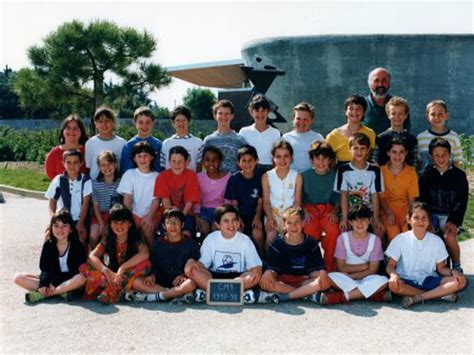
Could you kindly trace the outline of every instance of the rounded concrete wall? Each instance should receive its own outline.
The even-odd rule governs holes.
[[[300,101],[308,101],[316,106],[316,118],[314,129],[325,134],[335,127],[345,123],[343,103],[346,97],[353,93],[368,95],[367,75],[375,67],[385,67],[392,73],[390,94],[405,97],[409,101],[413,133],[417,133],[429,127],[424,115],[426,104],[433,99],[444,99],[448,105],[449,115],[448,126],[459,133],[474,134],[474,35],[325,35],[318,36],[271,38],[257,40],[246,44],[242,50],[242,54],[247,63],[251,63],[255,55],[261,56],[265,61],[285,71],[286,75],[277,77],[266,94],[279,105],[279,112],[286,117],[290,117],[292,107]],[[288,130],[292,123],[288,123]]]

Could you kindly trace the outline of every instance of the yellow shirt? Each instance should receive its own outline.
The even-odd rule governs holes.
[[[337,159],[340,163],[342,161],[344,162],[351,161],[352,157],[351,153],[349,149],[349,139],[336,128],[327,135],[325,141],[329,143],[336,154]],[[375,150],[375,140],[376,136],[375,132],[371,129],[361,124],[361,127],[357,133],[363,133],[369,137],[370,141],[370,146],[371,150]]]
[[[409,199],[419,197],[419,187],[417,174],[415,168],[408,165],[405,165],[404,169],[397,175],[395,175],[389,170],[388,165],[382,165],[381,170],[384,181],[384,192],[380,193],[380,198],[385,200],[389,204],[397,206],[407,206],[409,202]]]

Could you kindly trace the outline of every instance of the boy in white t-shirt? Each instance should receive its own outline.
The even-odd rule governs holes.
[[[249,145],[253,146],[256,150],[259,158],[259,165],[260,173],[263,173],[273,168],[273,161],[271,151],[273,143],[281,138],[281,132],[267,123],[268,117],[270,110],[270,104],[264,95],[257,95],[252,98],[248,108],[250,114],[253,118],[254,122],[252,125],[241,128],[239,135],[245,138]]]
[[[88,140],[85,145],[85,161],[86,167],[90,169],[89,175],[92,179],[96,179],[99,173],[99,170],[97,162],[97,158],[104,150],[110,150],[119,158],[126,143],[125,139],[114,134],[117,119],[115,114],[109,107],[101,106],[96,111],[94,115],[94,123],[98,134]],[[117,168],[118,170],[120,166],[120,161],[118,161]]]
[[[155,157],[155,151],[147,141],[141,141],[134,146],[132,150],[132,158],[137,168],[127,170],[123,176],[116,191],[124,196],[124,205],[132,210],[135,223],[151,249],[153,242],[153,234],[159,223],[159,215],[157,212],[159,205],[159,201],[153,194],[155,183],[158,173],[152,170],[152,164]]]
[[[215,209],[215,220],[219,230],[208,235],[201,246],[201,256],[199,260],[190,259],[186,265],[185,270],[186,276],[194,281],[199,289],[196,292],[196,302],[204,302],[206,293],[202,290],[206,289],[208,280],[212,278],[243,280],[244,296],[245,303],[255,303],[255,296],[251,288],[255,287],[259,283],[262,273],[262,262],[258,254],[254,245],[248,236],[238,231],[240,223],[238,210],[232,205],[226,204]]]
[[[281,138],[291,144],[294,152],[293,161],[290,167],[295,170],[301,173],[312,168],[311,160],[308,155],[308,150],[309,152],[312,143],[316,141],[323,141],[324,137],[320,134],[310,129],[315,117],[314,107],[308,103],[304,102],[301,102],[293,108],[293,116],[292,118],[294,130],[286,133]]]
[[[430,215],[427,204],[420,202],[415,202],[410,206],[407,221],[411,226],[412,230],[398,235],[389,245],[385,253],[389,259],[386,270],[390,277],[389,282],[389,288],[393,293],[403,296],[402,304],[405,309],[416,303],[422,303],[426,300],[439,298],[449,302],[455,302],[457,298],[457,292],[465,287],[466,281],[464,274],[457,270],[448,268],[445,262],[448,256],[447,250],[441,238],[427,231],[430,224]]]

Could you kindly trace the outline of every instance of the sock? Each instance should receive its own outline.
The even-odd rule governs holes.
[[[289,293],[279,293],[277,294],[280,301],[281,302],[285,302],[290,301],[290,298]]]

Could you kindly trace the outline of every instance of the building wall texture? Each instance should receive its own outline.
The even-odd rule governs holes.
[[[324,134],[345,122],[343,103],[346,97],[353,93],[368,94],[367,75],[375,67],[385,67],[392,73],[390,94],[405,97],[409,101],[413,133],[417,133],[427,128],[428,124],[424,116],[426,104],[432,99],[442,99],[447,103],[449,112],[448,126],[459,133],[474,134],[474,35],[465,35],[331,35],[296,37],[267,38],[247,43],[242,50],[243,59],[250,63],[255,55],[261,56],[265,61],[285,71],[285,75],[277,78],[266,94],[278,104],[280,113],[287,118],[291,116],[291,108],[300,101],[308,101],[316,106],[316,118],[314,129]],[[287,126],[280,129],[287,131],[291,125],[289,121]]]

